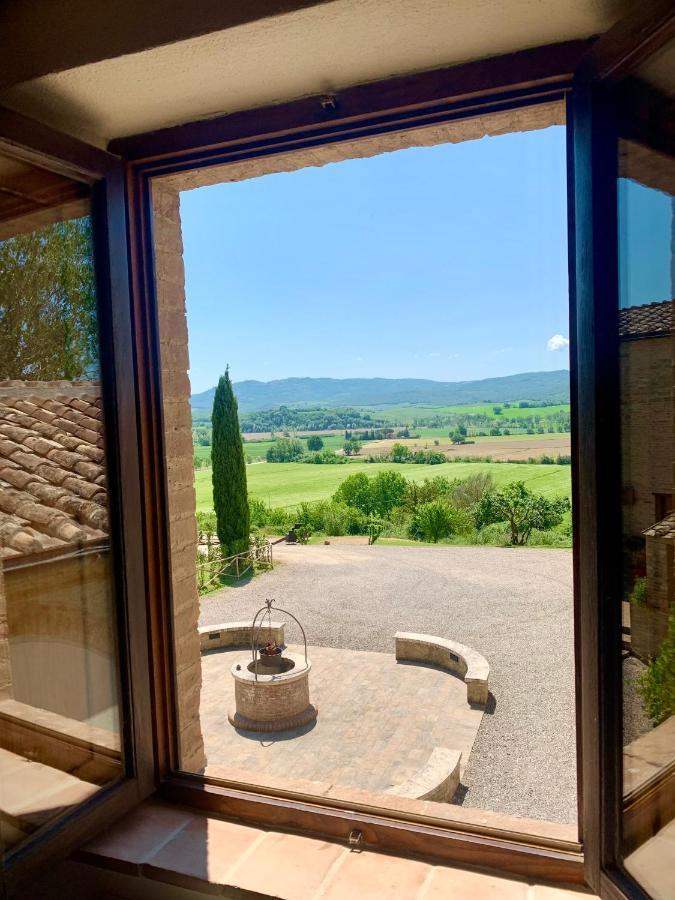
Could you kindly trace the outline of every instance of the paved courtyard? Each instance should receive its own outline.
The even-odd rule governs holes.
[[[227,711],[235,705],[231,666],[238,661],[250,662],[250,650],[215,650],[204,655],[201,718],[208,766],[220,764],[270,776],[326,782],[373,791],[383,791],[412,779],[425,765],[435,747],[462,751],[462,764],[468,758],[482,718],[482,709],[468,706],[464,681],[451,674],[425,665],[397,663],[393,654],[310,646],[310,699],[320,710],[315,724],[291,732],[271,733],[238,732],[227,722]],[[303,647],[291,646],[290,651],[302,655]]]
[[[576,821],[576,779],[571,551],[482,547],[418,547],[372,546],[333,540],[330,545],[278,545],[274,550],[279,566],[239,587],[224,589],[203,599],[200,625],[213,625],[228,621],[249,619],[269,596],[301,618],[311,645],[392,654],[395,631],[424,632],[459,641],[480,651],[490,663],[490,697],[455,801],[469,807],[568,823]],[[300,639],[291,622],[286,631],[289,644]],[[209,677],[210,656],[204,656],[204,672]],[[444,685],[453,678],[439,672]],[[326,715],[324,700],[319,716]],[[323,782],[333,777],[326,771]]]

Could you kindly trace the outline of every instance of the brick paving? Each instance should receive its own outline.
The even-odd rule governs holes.
[[[311,646],[310,699],[320,709],[315,725],[277,734],[238,732],[227,722],[227,711],[233,704],[234,693],[231,667],[235,661],[250,662],[250,653],[244,650],[217,650],[204,654],[201,717],[208,766],[225,765],[258,774],[332,783],[342,786],[380,791],[409,780],[425,766],[434,747],[462,750],[462,772],[477,733],[484,712],[467,704],[465,682],[449,673],[428,666],[396,662],[391,639],[391,654]],[[290,646],[290,652],[302,654],[302,647]]]
[[[311,644],[336,648],[393,653],[393,635],[397,630],[434,634],[476,648],[490,663],[490,698],[456,800],[467,807],[564,823],[576,822],[576,770],[572,566],[572,551],[528,548],[359,545],[359,539],[332,539],[330,545],[275,546],[276,569],[239,587],[225,589],[202,599],[200,625],[250,619],[268,596],[300,617]],[[289,643],[297,642],[299,635],[291,624],[285,632]]]

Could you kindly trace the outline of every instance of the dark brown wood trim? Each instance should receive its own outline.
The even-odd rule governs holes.
[[[626,798],[622,816],[623,852],[626,856],[675,818],[675,763],[670,768]]]
[[[202,0],[197,4],[177,3],[170,0],[156,0],[152,3],[140,3],[136,0],[118,0],[114,3],[68,0],[67,15],[61,5],[50,0],[15,0],[0,6],[0,32],[8,36],[0,60],[0,89],[49,74],[158,47],[319,5],[328,0],[227,0]],[[83,28],[94,18],[95,24],[83,39]]]
[[[597,40],[585,56],[580,66],[580,73],[584,78],[608,81],[617,81],[634,71],[641,63],[675,37],[675,11],[672,0],[649,0],[635,4],[631,14],[622,19]]]
[[[580,778],[582,787],[580,816],[588,884],[598,893],[602,868],[615,858],[618,841],[616,813],[620,796],[621,762],[618,738],[621,718],[620,624],[621,569],[615,562],[621,547],[621,499],[616,198],[617,145],[602,88],[579,80],[568,104],[570,186],[570,279],[571,305],[575,311],[573,357],[573,410],[575,455],[573,468],[577,647],[577,704]]]
[[[507,105],[519,97],[528,103],[538,95],[567,89],[579,61],[590,45],[590,41],[571,41],[413,75],[398,77],[336,91],[334,108],[327,108],[317,96],[258,109],[253,109],[113,141],[109,150],[137,163],[168,161],[179,162],[199,151],[202,157],[249,143],[290,137],[299,133],[320,135],[323,130],[353,129],[372,120],[377,128],[387,124],[402,129],[407,116],[411,118],[410,127],[420,123],[413,118],[423,116],[445,119],[452,113],[464,117],[470,109],[501,101]]]
[[[0,151],[78,181],[84,181],[92,185],[97,179],[103,178],[119,164],[119,159],[109,152],[90,145],[21,114],[0,106]]]
[[[147,567],[148,614],[147,627],[152,705],[151,715],[155,773],[158,780],[177,768],[179,762],[171,610],[170,540],[168,529],[166,459],[164,451],[160,354],[155,286],[151,199],[149,180],[130,168],[127,172],[128,218],[130,245],[130,265],[133,301],[133,324],[137,375],[135,387],[139,416],[139,447],[143,476],[142,512],[144,527],[143,537]]]
[[[140,795],[147,796],[155,787],[151,734],[150,680],[148,670],[146,599],[146,571],[143,553],[141,503],[141,477],[135,384],[137,380],[132,332],[129,280],[124,168],[119,164],[94,186],[92,211],[96,248],[102,358],[102,385],[105,416],[108,481],[118,489],[109,491],[111,538],[114,574],[117,580],[118,625],[123,636],[119,647],[124,689],[122,695],[126,702],[123,736],[126,740],[125,759],[129,775],[138,778]]]
[[[421,822],[411,822],[385,815],[311,802],[272,797],[211,784],[198,783],[197,779],[177,778],[162,785],[158,794],[165,799],[207,812],[277,830],[301,833],[346,842],[351,829],[362,831],[365,846],[371,849],[429,860],[484,868],[564,884],[584,884],[583,855],[576,849],[544,847],[514,839],[507,835],[497,837]]]

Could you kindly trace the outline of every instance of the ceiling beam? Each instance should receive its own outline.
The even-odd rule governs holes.
[[[48,0],[16,0],[0,4],[0,32],[5,38],[0,56],[0,90],[22,82],[96,62],[142,51],[323,4],[331,0],[201,0],[197,4],[178,0],[155,0],[151,3],[140,0],[69,0],[65,4]]]

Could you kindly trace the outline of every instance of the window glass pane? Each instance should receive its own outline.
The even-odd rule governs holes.
[[[675,554],[675,513],[673,507],[675,468],[674,340],[673,298],[675,294],[674,222],[675,210],[675,160],[669,155],[632,141],[621,141],[618,192],[619,236],[619,316],[624,557],[624,591],[622,601],[624,796],[623,831],[626,867],[653,897],[672,896],[675,861],[675,788]]]
[[[0,501],[0,850],[6,851],[122,775],[118,673],[108,511],[96,293],[89,200],[82,186],[18,161],[0,158]]]

